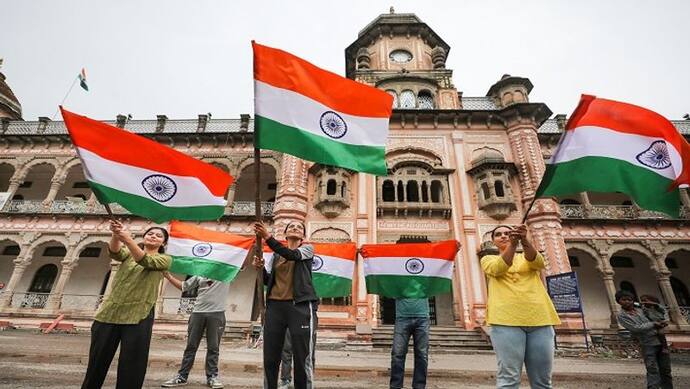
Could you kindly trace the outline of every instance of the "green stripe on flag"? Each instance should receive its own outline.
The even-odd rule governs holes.
[[[178,207],[167,207],[153,200],[147,199],[143,197],[120,191],[91,181],[89,181],[90,186],[99,201],[104,204],[114,203],[118,203],[133,214],[150,219],[158,223],[162,223],[171,220],[189,220],[193,221],[208,220],[214,220],[220,218],[224,212],[224,207],[220,206],[200,206]]]
[[[173,260],[169,271],[173,273],[201,276],[223,282],[231,282],[239,272],[239,268],[222,262],[211,261],[193,257],[188,257],[172,256]]]
[[[255,130],[258,134],[258,147],[262,149],[269,149],[283,152],[307,160],[327,165],[343,167],[358,171],[382,176],[387,174],[387,169],[385,163],[385,146],[372,146],[352,145],[312,134],[304,130],[282,124],[276,121],[257,115],[255,119]]]
[[[352,280],[347,278],[334,276],[327,274],[314,272],[312,273],[313,283],[316,293],[319,298],[342,297],[347,296],[351,296],[352,292]]]
[[[604,157],[585,157],[570,161],[548,165],[536,196],[541,197],[570,195],[586,191],[607,193],[614,192],[621,192],[630,196],[641,208],[663,212],[673,217],[678,217],[680,209],[680,194],[677,188],[671,191],[667,190],[671,184],[671,180],[645,168],[640,167],[619,159]]]
[[[441,294],[451,293],[451,280],[447,278],[437,277],[417,276],[395,275],[368,275],[366,279],[367,292],[390,298],[425,298]]]

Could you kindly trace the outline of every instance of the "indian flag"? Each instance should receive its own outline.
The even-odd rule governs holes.
[[[354,272],[357,252],[355,243],[349,242],[347,243],[336,243],[332,244],[318,243],[312,243],[314,250],[314,257],[312,267],[313,284],[318,297],[322,298],[351,296],[352,292],[352,280]]]
[[[207,220],[216,219],[223,215],[226,203],[224,198],[233,178],[222,170],[146,138],[92,119],[72,113],[60,107],[67,128],[83,167],[86,178],[99,201],[104,204],[117,203],[132,213],[155,221],[159,223],[171,220]]]
[[[429,243],[379,244],[363,245],[359,252],[364,259],[364,273],[368,293],[391,298],[424,298],[451,292],[453,265],[458,248],[458,243],[453,240]]]
[[[255,120],[255,147],[280,151],[310,161],[378,175],[386,175],[385,150],[393,99],[388,93],[319,68],[308,62],[284,51],[252,43],[254,56]]]
[[[245,260],[254,241],[254,236],[246,237],[214,231],[181,222],[172,221],[169,228],[169,240],[165,252],[172,257],[171,272],[182,274],[196,275],[224,282],[231,282],[236,276]]]
[[[690,145],[667,119],[657,113],[635,105],[583,95],[579,104],[568,123],[559,145],[546,169],[543,179],[536,193],[536,197],[569,195],[585,191],[598,192],[621,192],[628,195],[642,208],[663,212],[674,217],[678,217],[680,200],[678,184],[690,184]]]

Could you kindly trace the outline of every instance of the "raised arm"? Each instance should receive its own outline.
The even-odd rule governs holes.
[[[183,283],[171,274],[168,271],[164,272],[164,277],[175,287],[180,290],[182,290]]]

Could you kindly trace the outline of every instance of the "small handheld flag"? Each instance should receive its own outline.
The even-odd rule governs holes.
[[[85,69],[83,68],[82,68],[80,74],[79,72],[78,78],[80,82],[80,86],[86,91],[90,90],[89,89],[87,84],[86,77]]]

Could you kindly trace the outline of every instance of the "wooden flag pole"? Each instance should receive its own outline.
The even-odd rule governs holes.
[[[254,160],[255,182],[255,217],[257,222],[262,222],[262,217],[261,200],[260,195],[261,191],[260,182],[260,151],[257,140],[258,132],[255,127],[254,134]],[[257,269],[256,287],[259,301],[261,324],[264,325],[265,313],[264,290],[263,269]],[[263,248],[261,236],[257,234],[256,235],[255,255],[262,257],[263,255]]]

